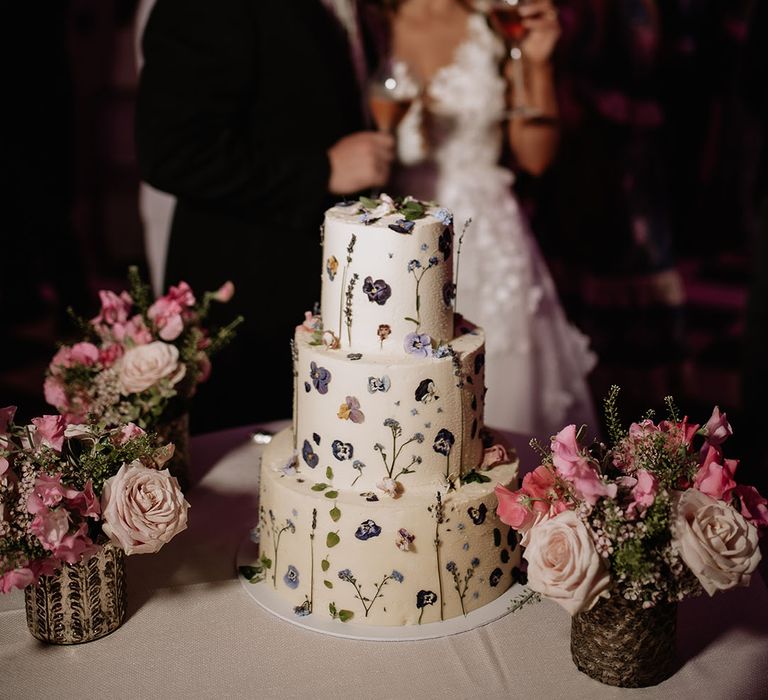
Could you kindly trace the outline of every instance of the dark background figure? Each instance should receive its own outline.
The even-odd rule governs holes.
[[[319,298],[320,232],[323,212],[338,196],[381,183],[387,177],[389,136],[364,132],[366,121],[360,81],[346,31],[330,7],[319,0],[261,3],[244,0],[157,0],[143,35],[144,66],[141,74],[137,106],[137,154],[142,177],[154,187],[177,196],[165,275],[166,286],[185,279],[198,293],[216,289],[228,278],[235,282],[235,298],[219,311],[222,320],[236,312],[246,317],[236,339],[214,362],[214,375],[200,389],[191,413],[195,432],[290,415],[292,395],[290,340],[305,311]],[[383,172],[350,177],[354,170],[375,169]],[[354,133],[363,145],[342,141]],[[337,153],[346,143],[351,156]],[[368,165],[371,155],[369,142],[377,163]]]

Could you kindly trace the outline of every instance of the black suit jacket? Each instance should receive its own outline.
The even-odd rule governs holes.
[[[344,29],[319,0],[157,0],[143,36],[144,65],[140,79],[137,112],[137,154],[142,177],[152,185],[177,197],[166,269],[166,283],[186,280],[198,294],[231,278],[237,292],[225,315],[241,312],[247,319],[234,345],[214,362],[210,383],[203,386],[192,416],[197,431],[290,414],[291,382],[289,340],[303,313],[318,299],[321,264],[318,231],[324,209],[331,203],[327,189],[329,175],[328,148],[343,136],[365,128],[362,104]]]

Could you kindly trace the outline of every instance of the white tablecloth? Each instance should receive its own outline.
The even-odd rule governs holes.
[[[678,642],[681,669],[674,676],[655,688],[626,690],[603,686],[577,671],[569,658],[569,615],[550,600],[533,604],[484,627],[452,637],[429,641],[387,643],[350,641],[309,632],[269,615],[248,596],[236,578],[234,563],[237,548],[256,520],[259,447],[248,440],[251,429],[243,428],[194,438],[190,527],[156,555],[128,558],[129,613],[125,624],[110,636],[85,645],[62,647],[44,645],[33,639],[26,629],[21,592],[0,597],[0,698],[322,698],[586,698],[722,698],[748,700],[768,697],[768,590],[757,575],[749,588],[687,601],[680,606]],[[524,441],[517,440],[524,461],[531,459]]]

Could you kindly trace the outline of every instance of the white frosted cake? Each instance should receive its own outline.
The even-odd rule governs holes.
[[[262,462],[259,527],[261,557],[251,577],[273,587],[299,614],[328,615],[350,624],[405,625],[439,621],[465,614],[496,599],[510,587],[520,557],[516,533],[497,518],[494,485],[514,486],[518,463],[499,445],[493,445],[483,426],[484,386],[484,336],[482,330],[454,315],[453,230],[451,213],[409,199],[393,202],[383,194],[382,199],[340,204],[325,213],[321,309],[297,328],[294,343],[294,412],[292,428],[277,435],[265,450]]]

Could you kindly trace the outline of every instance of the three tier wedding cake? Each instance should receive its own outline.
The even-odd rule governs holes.
[[[326,213],[323,229],[323,271],[320,313],[309,313],[293,339],[294,409],[293,427],[277,434],[265,450],[262,462],[259,515],[260,559],[252,574],[293,606],[296,615],[327,615],[352,624],[404,625],[439,621],[467,613],[494,600],[510,587],[519,558],[516,533],[497,518],[494,485],[514,486],[518,464],[484,427],[484,336],[482,330],[454,313],[454,229],[450,212],[409,199],[394,201],[384,194],[380,199],[338,204]]]

